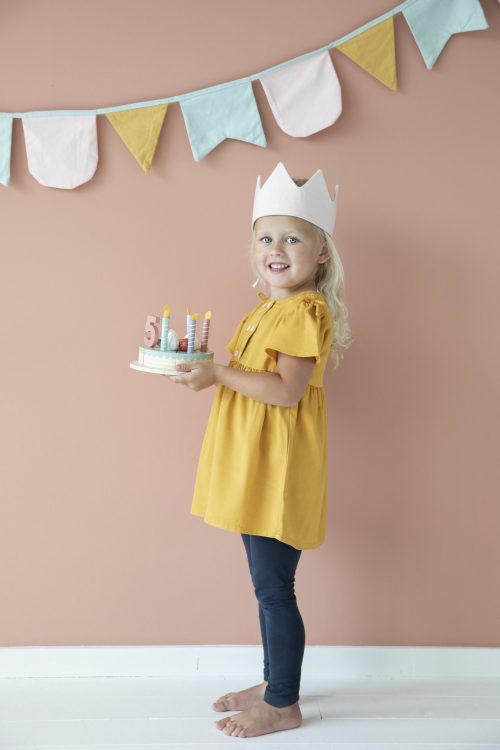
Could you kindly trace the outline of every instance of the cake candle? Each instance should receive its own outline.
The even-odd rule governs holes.
[[[168,351],[168,335],[170,316],[170,307],[165,305],[163,312],[160,351]]]
[[[192,354],[195,350],[195,341],[196,327],[196,323],[198,316],[198,312],[190,316],[188,327],[188,347],[187,352]]]
[[[211,315],[211,311],[208,311],[205,316],[203,323],[202,334],[202,338],[200,350],[203,352],[206,352],[208,347],[208,339],[210,323]]]

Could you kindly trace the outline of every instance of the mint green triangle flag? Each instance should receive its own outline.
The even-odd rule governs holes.
[[[0,117],[0,183],[5,186],[8,186],[10,179],[11,141],[12,141],[12,117]]]
[[[488,29],[488,23],[485,17],[479,0],[418,0],[402,11],[418,46],[428,69],[431,69],[449,39],[453,34],[471,31]]]
[[[267,144],[250,80],[220,89],[210,90],[180,99],[181,108],[187,130],[194,159],[199,161],[224,140],[231,138],[266,147]]]

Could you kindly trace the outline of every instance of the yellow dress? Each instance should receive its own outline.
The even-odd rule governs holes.
[[[221,384],[217,385],[200,453],[190,514],[204,517],[206,523],[225,530],[276,538],[298,549],[313,549],[324,542],[327,506],[327,419],[323,377],[333,336],[333,325],[325,299],[319,291],[303,291],[282,300],[273,300],[260,293],[261,302],[241,320],[226,348],[232,355],[228,366],[247,371],[276,372],[277,352],[316,358],[316,365],[300,401],[294,406],[284,407],[255,400]]]

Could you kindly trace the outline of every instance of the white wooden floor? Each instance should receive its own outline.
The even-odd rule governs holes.
[[[500,679],[364,679],[302,679],[300,704],[303,717],[302,727],[254,738],[227,737],[213,725],[216,719],[233,714],[212,711],[211,703],[222,694],[261,682],[261,674],[255,673],[249,675],[217,676],[39,678],[0,678],[0,750],[56,750],[76,748],[80,750],[168,750],[218,750],[237,743],[266,750],[277,747],[327,748],[335,750],[500,750]]]

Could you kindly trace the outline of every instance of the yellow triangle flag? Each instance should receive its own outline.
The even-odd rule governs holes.
[[[166,103],[161,105],[118,111],[106,114],[107,118],[115,129],[120,137],[145,172],[150,169],[168,105]]]
[[[393,15],[391,17],[360,34],[350,39],[346,42],[334,48],[344,53],[382,83],[392,90],[397,90],[397,79],[395,53]]]

